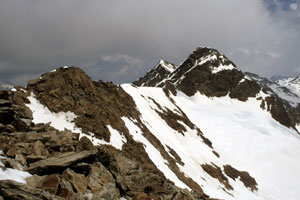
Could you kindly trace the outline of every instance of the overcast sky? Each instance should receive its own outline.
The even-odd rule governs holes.
[[[141,76],[162,58],[179,65],[197,46],[209,46],[217,49],[231,59],[242,70],[261,74],[265,76],[278,75],[300,75],[300,0],[150,0],[55,0],[44,1],[34,0],[0,0],[0,82],[15,84],[25,84],[28,80],[39,77],[43,73],[65,65],[74,65],[80,67],[96,80],[100,79],[117,83],[130,82]]]

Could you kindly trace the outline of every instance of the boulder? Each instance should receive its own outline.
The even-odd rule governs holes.
[[[44,190],[20,183],[10,180],[6,180],[4,181],[0,181],[0,196],[2,196],[4,200],[5,199],[16,200],[25,199],[44,200],[52,200],[54,199],[59,200],[63,200],[64,199],[60,197],[52,194]]]
[[[93,200],[120,200],[120,196],[119,193],[114,184],[108,183],[110,184],[105,184],[100,192],[94,193],[92,199]]]
[[[62,177],[63,177],[69,182],[70,182],[75,192],[83,192],[87,189],[87,185],[88,185],[87,181],[84,175],[83,174],[79,174],[68,168],[62,173]]]
[[[76,146],[76,152],[79,152],[85,150],[94,150],[96,149],[92,142],[88,138],[84,136],[85,137],[80,138],[80,139],[77,145]]]
[[[58,174],[53,174],[46,176],[42,178],[39,182],[37,186],[53,194],[57,194],[60,181],[60,178]]]
[[[48,153],[46,152],[45,145],[39,140],[35,141],[31,146],[32,146],[32,152],[34,155],[41,156],[47,156]]]
[[[93,150],[91,151],[73,152],[68,152],[57,155],[47,159],[32,163],[26,170],[32,174],[37,174],[41,175],[50,174],[53,172],[58,172],[63,170],[69,166],[83,161],[93,157],[97,154],[97,150]]]
[[[70,200],[68,199],[73,199],[73,197],[74,193],[73,188],[70,182],[69,182],[63,177],[61,177],[60,185],[59,190],[60,191],[56,194],[64,198]]]
[[[104,185],[109,184],[115,185],[115,181],[111,173],[99,162],[92,164],[90,172],[87,178],[88,182],[88,185],[90,189],[93,193],[102,190]]]

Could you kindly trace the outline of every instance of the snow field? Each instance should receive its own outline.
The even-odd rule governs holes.
[[[182,122],[178,121],[188,130],[183,135],[170,127],[167,124],[156,112],[157,107],[153,108],[147,101],[145,97],[149,97],[155,99],[156,102],[166,102],[162,105],[167,106],[168,104],[170,111],[175,105],[162,93],[158,92],[161,88],[140,87],[139,89],[128,84],[123,84],[122,87],[125,91],[133,97],[138,109],[142,115],[141,119],[154,136],[157,137],[168,152],[167,146],[171,147],[179,156],[184,163],[184,166],[177,164],[180,170],[188,177],[190,177],[202,187],[205,192],[213,197],[229,199],[236,199],[239,195],[241,199],[257,199],[257,194],[251,192],[239,181],[229,180],[231,185],[235,188],[235,191],[228,191],[233,194],[235,198],[224,191],[224,186],[220,184],[218,180],[213,178],[202,169],[201,165],[206,163],[210,164],[211,162],[221,167],[227,163],[224,162],[213,154],[211,149],[207,146],[197,134],[197,131],[191,129]],[[156,158],[149,156],[155,164],[158,162]],[[170,178],[176,185],[177,182]],[[146,144],[150,142],[140,141]],[[166,172],[162,171],[167,177]],[[168,102],[164,101],[168,100]]]

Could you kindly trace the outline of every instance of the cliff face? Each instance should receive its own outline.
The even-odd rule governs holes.
[[[0,198],[11,199],[134,199],[278,199],[284,196],[289,198],[300,180],[296,173],[300,166],[295,156],[299,155],[300,140],[297,131],[298,126],[288,115],[284,106],[276,98],[266,93],[258,83],[244,74],[230,61],[216,50],[207,48],[198,48],[178,67],[163,60],[143,77],[132,84],[116,85],[101,81],[93,81],[78,67],[65,67],[43,74],[40,78],[30,81],[26,88],[18,87],[11,91],[0,91],[0,172]],[[279,189],[272,193],[273,189],[282,187],[282,183],[288,187],[283,190]],[[278,176],[277,181],[273,180],[275,172]]]

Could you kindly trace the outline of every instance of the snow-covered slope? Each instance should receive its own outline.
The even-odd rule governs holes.
[[[270,200],[275,199],[296,199],[300,198],[300,193],[297,188],[300,183],[300,175],[298,172],[300,165],[298,158],[300,154],[300,137],[295,130],[284,127],[273,119],[268,111],[260,109],[261,101],[254,98],[252,98],[245,102],[232,99],[228,96],[220,98],[209,98],[198,93],[191,97],[189,97],[180,92],[175,96],[172,95],[169,100],[160,88],[137,88],[130,85],[122,85],[123,89],[133,97],[141,114],[141,118],[151,131],[164,145],[174,149],[183,162],[183,166],[179,165],[180,169],[186,176],[190,177],[203,187],[204,192],[214,197],[225,199],[266,199]],[[176,112],[177,105],[199,129],[200,128],[205,136],[212,141],[214,149],[220,154],[220,158],[214,155],[206,145],[197,136],[196,131],[186,127],[186,132],[182,135],[168,126],[164,120],[160,118],[155,109],[159,109],[153,104],[149,103],[149,99],[153,99],[160,104],[161,108],[167,108]],[[248,172],[256,179],[258,186],[258,191],[254,192],[244,187],[242,183],[238,179],[235,181],[228,177],[230,185],[235,189],[229,191],[219,182],[208,174],[202,169],[201,164],[213,163],[221,168],[227,163],[237,168]],[[265,94],[261,92],[258,96],[264,97]]]
[[[276,95],[281,99],[287,103],[289,105],[294,108],[298,106],[300,102],[300,82],[298,77],[294,78],[285,78],[274,81],[271,80],[264,77],[262,77],[256,74],[246,72],[247,76],[253,80],[257,81],[261,86],[267,90],[269,94]]]
[[[279,79],[281,80],[276,81],[277,84],[283,87],[285,87],[289,89],[295,94],[299,97],[300,97],[300,77],[298,76],[296,77],[289,78],[283,79]]]

